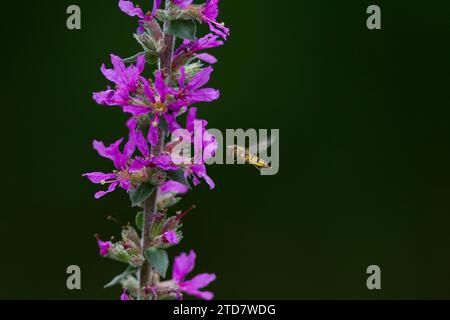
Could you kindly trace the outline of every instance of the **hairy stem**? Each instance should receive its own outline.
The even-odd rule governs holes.
[[[144,202],[144,224],[142,234],[141,246],[144,251],[150,247],[152,239],[150,234],[153,222],[154,216],[157,210],[156,208],[157,204],[157,199],[159,191],[157,187],[152,195]],[[153,281],[153,272],[152,267],[146,259],[139,272],[139,286],[141,291],[148,285],[154,285]],[[140,291],[140,296],[142,297],[146,294]]]
[[[164,34],[164,48],[162,52],[161,51],[160,64],[160,69],[164,74],[170,82],[170,78],[172,70],[172,58],[175,40],[175,37],[169,34]],[[170,22],[166,22],[164,30],[166,30],[167,26]]]
[[[150,247],[152,242],[151,231],[155,214],[157,213],[157,201],[159,192],[159,188],[156,188],[155,192],[144,202],[144,225],[142,233],[141,247],[143,252]],[[163,50],[160,55],[159,68],[166,76],[167,82],[170,82],[171,74],[171,69],[172,59],[175,42],[175,37],[166,33],[164,33],[163,37],[165,45]],[[141,299],[145,297],[144,287],[148,286],[153,286],[159,282],[159,274],[153,271],[151,264],[146,259],[139,271],[139,298]],[[160,155],[164,146],[165,132],[160,128],[158,136],[159,137],[157,145],[152,148],[152,154],[156,156]],[[166,31],[169,22],[166,23],[163,30]],[[166,3],[166,8],[171,2],[167,0]]]
[[[152,242],[151,231],[153,224],[154,217],[157,212],[157,203],[159,192],[159,187],[157,187],[151,196],[145,200],[144,205],[144,222],[141,240],[141,247],[144,254],[146,249],[150,247]],[[142,290],[147,286],[152,286],[156,285],[159,281],[159,274],[153,272],[151,264],[146,260],[142,266],[139,271],[139,278],[140,298],[143,298],[145,296],[145,292]],[[158,143],[152,149],[152,154],[156,156],[160,155],[164,146],[164,138],[165,134],[161,128],[158,133]]]

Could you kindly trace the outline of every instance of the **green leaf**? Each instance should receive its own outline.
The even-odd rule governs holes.
[[[145,256],[155,270],[164,278],[166,277],[166,273],[168,268],[169,262],[167,251],[151,247],[152,248],[148,248],[145,252]]]
[[[138,188],[134,189],[132,189],[129,193],[130,198],[133,207],[139,206],[142,203],[150,196],[152,195],[155,190],[155,187],[150,185],[147,183],[142,183]]]
[[[173,35],[174,36],[184,39],[191,40],[191,41],[196,39],[196,34],[197,28],[196,24],[194,20],[172,20],[168,25],[166,32]]]
[[[190,189],[191,189],[191,187],[189,183],[184,174],[184,173],[183,169],[180,169],[176,171],[172,171],[168,172],[168,175],[169,179],[180,183],[186,186]]]
[[[138,212],[135,218],[135,223],[138,229],[141,230],[143,229],[144,223],[144,213],[145,212],[142,211]]]
[[[122,274],[118,275],[112,279],[109,283],[104,286],[104,288],[108,288],[120,284],[120,282],[137,271],[137,269],[131,266],[128,266],[128,267]]]

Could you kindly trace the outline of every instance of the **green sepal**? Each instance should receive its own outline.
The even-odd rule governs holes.
[[[155,192],[156,187],[144,182],[137,188],[133,189],[129,191],[129,196],[133,207],[136,207],[140,205],[149,197]]]
[[[144,213],[145,212],[141,211],[137,213],[135,219],[135,223],[138,229],[142,231],[143,230],[144,222]]]

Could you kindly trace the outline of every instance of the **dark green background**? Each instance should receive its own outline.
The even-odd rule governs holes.
[[[450,63],[450,3],[446,1],[291,1],[223,0],[221,17],[232,29],[232,37],[226,46],[212,51],[221,60],[215,67],[211,85],[222,90],[221,101],[200,106],[200,116],[207,118],[212,128],[281,128],[281,170],[278,176],[262,177],[250,166],[217,166],[208,168],[217,185],[216,191],[209,191],[204,184],[186,197],[179,209],[195,204],[199,207],[186,221],[184,230],[186,237],[181,246],[172,252],[194,248],[198,254],[197,272],[215,272],[219,277],[211,287],[217,298],[450,298],[450,165],[449,87]],[[119,109],[96,106],[90,95],[108,85],[98,69],[112,51],[124,57],[137,53],[138,47],[131,35],[137,22],[117,10],[117,1],[11,1],[2,6],[2,158],[0,298],[118,298],[120,288],[104,290],[103,285],[124,268],[120,264],[99,258],[93,233],[106,237],[119,234],[120,228],[104,218],[111,214],[124,223],[135,216],[123,191],[98,201],[92,199],[96,188],[80,176],[85,171],[112,169],[110,162],[97,156],[91,148],[91,140],[95,138],[110,142],[126,133],[124,122],[127,118]],[[372,292],[366,289],[366,268],[373,263],[382,267],[382,291]],[[382,7],[382,31],[369,31],[366,27],[366,7],[375,3]],[[73,263],[82,267],[82,291],[66,290],[66,267]],[[66,30],[66,7],[77,3],[82,9],[82,31]]]

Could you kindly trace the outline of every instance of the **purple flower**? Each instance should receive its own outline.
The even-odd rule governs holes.
[[[172,160],[171,156],[167,154],[163,154],[161,155],[152,157],[151,162],[151,164],[157,167],[166,171],[175,171],[179,169],[179,168]]]
[[[124,290],[120,297],[121,302],[122,301],[126,301],[130,300],[130,298],[128,294],[127,295],[126,290]]]
[[[230,33],[229,28],[225,27],[225,25],[216,21],[219,13],[219,9],[218,6],[219,0],[207,0],[200,12],[202,19],[208,24],[211,31],[226,40]]]
[[[112,245],[113,244],[109,241],[105,242],[100,239],[97,239],[97,243],[99,247],[100,253],[99,251],[100,256],[104,257],[107,256]]]
[[[180,168],[175,164],[173,162],[170,156],[166,154],[162,154],[158,156],[151,155],[149,145],[149,137],[145,138],[141,130],[137,128],[137,121],[135,118],[131,118],[127,123],[130,133],[130,140],[133,145],[135,145],[140,152],[142,156],[133,159],[129,168],[129,171],[133,172],[142,170],[143,168],[150,167],[157,167],[164,170],[169,171],[174,171]]]
[[[215,136],[209,133],[207,129],[208,122],[206,120],[198,119],[197,116],[197,108],[190,108],[186,120],[186,128],[191,134],[191,142],[193,136],[194,149],[201,149],[203,157],[200,160],[196,155],[195,163],[199,164],[203,164],[207,160],[215,156],[218,146],[218,144]]]
[[[144,91],[145,96],[140,98],[135,97],[133,104],[129,104],[124,106],[123,110],[137,116],[152,113],[153,117],[151,121],[147,136],[148,140],[152,145],[156,145],[158,138],[159,124],[162,116],[169,125],[169,128],[173,127],[176,123],[173,116],[168,113],[178,105],[175,103],[167,103],[168,96],[173,90],[167,86],[164,80],[162,71],[158,71],[156,74],[153,86],[146,80],[143,81]]]
[[[105,65],[102,65],[101,70],[105,77],[112,82],[116,84],[116,88],[112,90],[110,86],[106,91],[96,92],[93,93],[93,98],[98,104],[112,106],[118,105],[123,106],[127,105],[130,98],[130,93],[136,91],[140,86],[141,82],[146,80],[141,75],[145,66],[145,56],[143,55],[138,56],[136,65],[131,65],[126,67],[122,59],[115,55],[111,55],[111,60],[113,65],[113,69],[107,69]]]
[[[141,130],[138,129],[138,121],[136,118],[132,118],[127,121],[127,126],[129,130],[129,133],[130,139],[140,152],[144,158],[148,158],[150,155],[150,151],[148,143]]]
[[[175,171],[179,169],[179,166],[172,161],[170,155],[163,154],[159,156],[152,156],[146,159],[138,157],[132,161],[129,171],[133,172],[140,171],[145,168],[157,167],[165,171]]]
[[[145,32],[143,26],[147,21],[151,21],[156,15],[157,11],[161,6],[162,0],[153,0],[153,7],[151,13],[144,14],[143,10],[139,7],[134,5],[132,1],[119,0],[119,8],[126,14],[132,17],[139,17],[139,23],[138,34]],[[193,0],[172,0],[171,2],[179,7],[184,10],[188,8],[192,4]]]
[[[215,184],[213,180],[207,175],[206,168],[205,164],[202,164],[198,165],[191,165],[185,173],[188,176],[192,176],[194,186],[196,186],[200,184],[200,180],[198,179],[204,179],[211,189],[215,189]]]
[[[134,6],[133,2],[129,1],[119,0],[119,7],[122,11],[128,15],[133,17],[136,16],[140,18],[140,19],[144,19],[144,14],[141,8],[137,7]]]
[[[190,280],[185,280],[186,275],[194,269],[196,257],[196,254],[192,249],[188,255],[183,252],[180,256],[176,257],[174,262],[172,278],[179,286],[181,291],[186,293],[197,297],[202,299],[209,300],[213,299],[213,293],[208,291],[200,291],[199,289],[203,288],[207,286],[216,279],[215,274],[210,274],[204,273],[196,276]]]
[[[200,179],[204,179],[212,190],[216,187],[212,179],[207,175],[205,161],[215,156],[218,147],[216,137],[209,133],[206,128],[208,122],[205,120],[197,119],[197,108],[190,108],[186,120],[186,129],[181,132],[178,141],[174,141],[166,146],[165,151],[171,153],[170,157],[173,163],[184,169],[184,174],[186,178],[192,177],[194,186],[200,185]],[[179,154],[179,150],[175,149],[182,143],[193,143],[195,154],[193,160],[190,155],[188,156]]]
[[[190,158],[183,157],[179,158],[175,157],[178,164],[178,160],[184,167],[184,173],[186,178],[191,177],[195,187],[200,183],[200,179],[204,179],[211,189],[215,188],[214,181],[207,175],[205,161],[214,156],[217,150],[218,145],[215,136],[209,133],[206,128],[207,124],[206,120],[197,119],[197,108],[190,108],[186,121],[186,127],[187,135],[182,138],[183,140],[193,142],[195,152],[194,161]]]
[[[124,139],[121,139],[107,147],[102,142],[94,141],[93,146],[102,157],[107,158],[113,161],[115,167],[118,171],[111,173],[93,172],[84,174],[83,176],[87,177],[92,183],[106,185],[104,184],[109,184],[107,191],[100,191],[95,194],[95,198],[98,199],[115,190],[119,186],[128,191],[130,187],[130,181],[128,169],[128,163],[135,149],[134,142],[130,141],[125,145],[123,153],[119,148]]]
[[[122,59],[118,56],[111,54],[111,61],[113,65],[113,69],[107,69],[103,63],[101,70],[105,77],[112,82],[116,84],[118,88],[125,88],[130,90],[128,91],[135,91],[138,87],[138,81],[144,79],[141,76],[145,66],[145,56],[140,54],[137,58],[137,62],[135,66],[133,65],[126,67]]]
[[[185,84],[186,79],[185,70],[183,66],[180,70],[181,75],[179,81],[179,86],[178,90],[171,90],[176,100],[171,106],[176,110],[184,106],[189,106],[196,103],[201,102],[210,102],[218,99],[220,95],[220,91],[210,88],[200,88],[204,85],[209,81],[211,73],[213,72],[213,68],[209,67],[205,68],[196,74],[188,84]]]
[[[206,53],[201,54],[197,54],[199,51],[220,46],[224,44],[223,41],[218,40],[218,36],[214,34],[210,33],[203,37],[194,41],[184,40],[181,46],[174,52],[173,63],[173,67],[176,71],[180,67],[192,57],[194,56],[201,60],[212,64],[218,61],[217,59],[211,55]]]
[[[162,0],[154,0],[153,5],[153,7],[150,15],[145,15],[142,9],[137,6],[134,5],[132,1],[129,1],[119,0],[119,8],[126,14],[133,17],[136,16],[140,19],[143,20],[151,20],[155,15],[161,4]]]
[[[164,231],[163,238],[164,242],[165,242],[171,245],[177,245],[180,241],[180,240],[177,234],[174,230],[170,230],[165,232]]]

